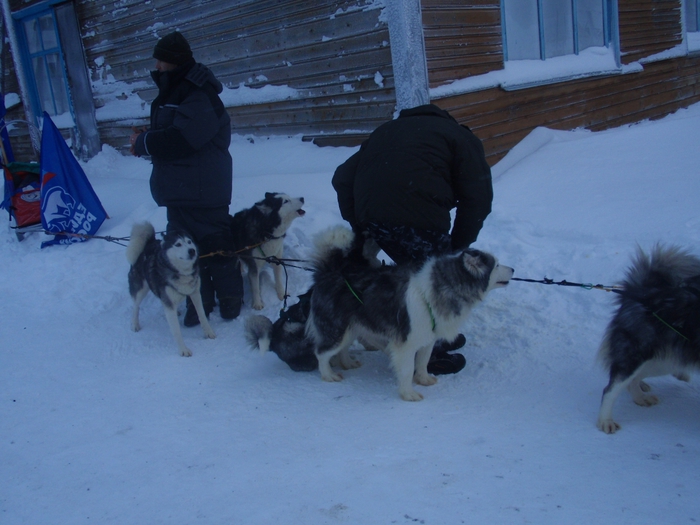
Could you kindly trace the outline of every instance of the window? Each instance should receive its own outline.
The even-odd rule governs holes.
[[[504,53],[506,61],[539,59],[544,60],[555,57],[574,54],[590,47],[601,47],[608,46],[610,39],[607,5],[607,0],[502,0],[502,21],[504,28]]]
[[[27,74],[30,85],[32,101],[35,115],[40,116],[44,110],[52,117],[56,117],[57,125],[63,121],[72,122],[68,93],[67,81],[54,14],[53,10],[48,9],[41,12],[29,15],[20,20],[19,26],[22,43],[26,46],[25,61],[28,69]]]
[[[74,3],[63,0],[48,0],[12,13],[18,44],[21,66],[18,73],[24,81],[27,93],[23,93],[26,113],[37,127],[42,127],[41,117],[44,111],[50,115],[54,123],[61,129],[70,129],[72,146],[75,152],[85,160],[100,152],[100,143],[91,88]]]
[[[685,0],[685,10],[686,28],[687,32],[696,32],[700,31],[699,27],[700,25],[700,0]]]

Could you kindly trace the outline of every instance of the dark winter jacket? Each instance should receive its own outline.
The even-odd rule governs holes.
[[[359,151],[337,168],[333,178],[333,185],[337,193],[341,215],[355,228],[369,222],[392,225],[402,225],[442,233],[450,233],[451,220],[450,211],[457,207],[455,221],[451,233],[453,249],[464,248],[475,241],[486,217],[490,213],[493,194],[490,168],[486,162],[482,143],[466,126],[462,126],[447,112],[431,104],[402,111],[397,119],[386,123],[377,128],[362,145]]]
[[[232,160],[228,149],[231,137],[230,118],[218,95],[224,88],[207,67],[192,60],[172,71],[165,72],[153,71],[152,76],[159,89],[158,95],[151,105],[151,129],[139,136],[133,149],[137,155],[151,155],[153,167],[150,183],[153,198],[159,206],[174,207],[194,207],[205,208],[230,205],[232,189]]]

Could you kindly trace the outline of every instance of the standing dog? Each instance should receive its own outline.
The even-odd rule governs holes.
[[[599,429],[608,434],[616,432],[621,426],[612,419],[612,410],[615,400],[624,388],[628,389],[635,403],[641,406],[651,406],[658,403],[658,397],[646,393],[651,390],[643,378],[671,374],[684,381],[689,381],[688,371],[700,367],[700,259],[677,247],[663,247],[657,244],[648,256],[639,249],[622,285],[618,299],[619,308],[607,328],[599,352],[599,357],[609,372],[609,383],[604,390],[597,425]]]
[[[306,330],[313,341],[322,379],[326,381],[340,381],[343,377],[331,370],[330,359],[338,353],[343,368],[357,367],[361,364],[348,356],[347,349],[358,338],[386,351],[390,356],[398,382],[401,399],[416,402],[424,397],[411,386],[413,382],[426,386],[435,384],[438,380],[427,372],[427,365],[435,342],[440,339],[454,340],[473,306],[480,302],[489,290],[507,285],[515,270],[498,264],[492,255],[477,250],[469,249],[457,254],[430,258],[422,265],[384,266],[372,268],[347,256],[353,244],[354,234],[348,228],[338,227],[317,236],[314,281],[310,312]]]
[[[250,316],[246,319],[245,328],[245,335],[250,347],[259,350],[262,355],[269,350],[273,352],[294,371],[312,371],[318,369],[318,362],[314,350],[314,342],[306,333],[306,324],[310,311],[313,287],[305,293],[299,296],[299,301],[286,311],[281,312],[279,317],[274,323],[266,317],[261,315]],[[380,249],[373,239],[355,236],[356,245],[350,250],[348,257],[353,259],[360,265],[365,265],[369,268],[379,268],[382,263],[376,258]],[[344,353],[341,364],[351,362]]]
[[[234,249],[240,256],[248,271],[251,288],[253,309],[260,310],[264,308],[260,290],[260,272],[268,258],[282,259],[283,255],[283,243],[286,232],[295,218],[302,216],[306,213],[302,208],[304,201],[304,197],[294,198],[282,193],[265,193],[265,199],[256,203],[253,207],[239,211],[231,217],[231,229],[234,239]],[[282,264],[273,264],[273,270],[277,295],[280,300],[284,300],[285,292]]]
[[[133,225],[130,241],[126,251],[127,259],[131,266],[128,276],[130,294],[134,302],[132,321],[132,330],[140,331],[139,314],[140,304],[150,290],[159,298],[163,305],[167,321],[182,356],[191,356],[192,352],[186,347],[181,332],[177,316],[177,307],[185,297],[190,297],[194,305],[206,337],[212,339],[216,336],[205,315],[200,294],[200,281],[197,249],[191,238],[185,234],[177,232],[167,232],[161,242],[156,240],[154,228],[149,222]]]

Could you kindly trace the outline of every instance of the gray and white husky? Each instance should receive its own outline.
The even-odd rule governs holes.
[[[271,193],[267,192],[263,200],[256,203],[253,207],[239,211],[231,217],[230,227],[234,240],[234,249],[240,256],[247,269],[251,287],[252,299],[252,307],[257,310],[263,309],[264,305],[260,290],[260,272],[265,264],[268,257],[281,259],[283,255],[284,237],[293,220],[306,214],[302,208],[304,201],[303,197],[294,198],[282,193]],[[276,291],[278,298],[283,301],[285,293],[284,270],[280,264],[272,264]]]
[[[312,371],[318,369],[318,362],[314,350],[314,342],[306,333],[306,324],[310,311],[310,305],[313,288],[310,288],[307,292],[299,296],[299,301],[280,313],[279,317],[274,323],[267,317],[260,315],[249,316],[245,322],[245,336],[250,347],[260,351],[263,355],[268,351],[272,351],[294,371]],[[347,256],[353,258],[357,268],[365,265],[369,268],[378,268],[383,264],[376,258],[380,249],[373,239],[359,236],[355,236],[355,245]],[[346,358],[345,363],[349,362]]]
[[[489,290],[507,285],[513,274],[513,269],[499,264],[493,255],[470,248],[459,253],[430,258],[422,265],[390,265],[373,268],[346,256],[353,245],[354,234],[346,227],[336,227],[322,233],[315,239],[316,251],[310,313],[305,332],[313,341],[322,379],[330,382],[342,380],[342,376],[331,369],[330,359],[337,354],[344,369],[361,366],[346,350],[358,338],[378,348],[383,348],[390,357],[398,381],[400,398],[409,401],[420,401],[424,397],[413,388],[412,382],[426,386],[435,384],[438,380],[427,372],[427,365],[435,342],[441,339],[454,340],[473,306],[480,302]]]
[[[607,327],[598,355],[609,372],[609,384],[604,388],[597,426],[605,433],[612,434],[621,428],[612,418],[612,408],[619,394],[627,388],[636,404],[647,407],[658,403],[658,397],[647,393],[651,390],[643,378],[671,374],[683,381],[689,381],[689,372],[700,367],[700,259],[679,248],[656,245],[648,256],[639,248],[619,291],[617,311]]]
[[[177,316],[177,308],[184,298],[189,296],[195,308],[206,337],[212,339],[216,336],[207,319],[204,310],[200,293],[200,282],[197,247],[190,237],[181,232],[167,232],[161,242],[156,239],[153,226],[147,222],[133,225],[129,244],[126,251],[126,257],[131,266],[128,276],[129,291],[134,303],[131,326],[134,331],[140,331],[139,314],[140,304],[150,290],[158,297],[163,305],[168,324],[182,356],[191,356],[192,352],[185,346]]]

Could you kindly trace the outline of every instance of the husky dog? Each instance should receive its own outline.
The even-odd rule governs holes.
[[[401,399],[416,402],[424,397],[411,386],[413,382],[426,386],[435,384],[438,380],[427,372],[427,365],[435,342],[440,339],[454,340],[472,307],[481,301],[489,290],[507,285],[515,270],[500,265],[492,255],[471,248],[456,254],[433,257],[421,265],[384,266],[370,269],[366,264],[359,264],[347,255],[353,243],[354,233],[345,227],[337,227],[320,234],[316,240],[316,254],[310,314],[306,326],[307,335],[313,340],[322,380],[339,382],[343,377],[331,370],[330,359],[338,353],[343,367],[353,368],[361,365],[347,354],[348,347],[358,338],[384,350],[390,356],[398,382]]]
[[[658,403],[658,397],[646,393],[651,390],[643,378],[671,374],[683,381],[689,381],[688,372],[700,366],[700,259],[679,248],[656,245],[648,256],[639,248],[622,284],[618,299],[618,309],[606,330],[598,356],[609,372],[609,382],[604,390],[597,425],[599,429],[608,434],[616,432],[621,426],[612,419],[612,410],[615,400],[624,388],[628,389],[635,403],[641,406],[651,406]]]
[[[256,315],[248,317],[245,324],[245,335],[250,347],[259,350],[263,355],[270,349],[294,371],[312,371],[318,369],[318,362],[314,350],[314,342],[306,333],[305,327],[310,311],[311,297],[314,288],[310,288],[307,292],[299,296],[299,301],[280,314],[279,318],[274,323],[266,317],[261,315]],[[356,246],[352,248],[348,256],[355,259],[360,265],[364,264],[375,269],[383,264],[376,258],[380,248],[373,239],[356,236]],[[343,353],[339,365],[350,363],[347,353]],[[361,341],[367,348],[368,343]]]
[[[284,237],[293,220],[306,214],[302,208],[304,201],[304,197],[294,198],[282,193],[265,193],[265,199],[256,203],[253,207],[239,211],[231,217],[231,229],[234,239],[234,248],[247,268],[251,287],[253,309],[260,310],[264,308],[260,290],[260,272],[268,257],[282,259]],[[273,270],[277,295],[279,299],[283,301],[285,295],[284,272],[281,264],[273,264]]]
[[[192,352],[186,347],[181,332],[177,316],[177,307],[185,297],[189,297],[194,305],[206,337],[212,339],[216,336],[205,315],[200,292],[200,282],[197,247],[189,236],[181,232],[167,232],[161,241],[156,240],[154,228],[150,223],[146,222],[133,225],[130,241],[126,251],[127,259],[131,266],[128,276],[130,294],[134,302],[132,321],[132,329],[138,332],[141,328],[139,321],[139,305],[150,290],[159,298],[163,305],[167,321],[182,356],[191,356]]]
[[[273,323],[270,319],[262,315],[254,315],[247,318],[245,325],[245,335],[250,346],[260,350],[261,354],[271,350],[294,371],[312,371],[318,369],[318,361],[315,355],[313,341],[305,335],[305,327],[310,309],[311,290],[298,297],[300,301],[293,305],[285,312],[281,313],[279,319]]]

